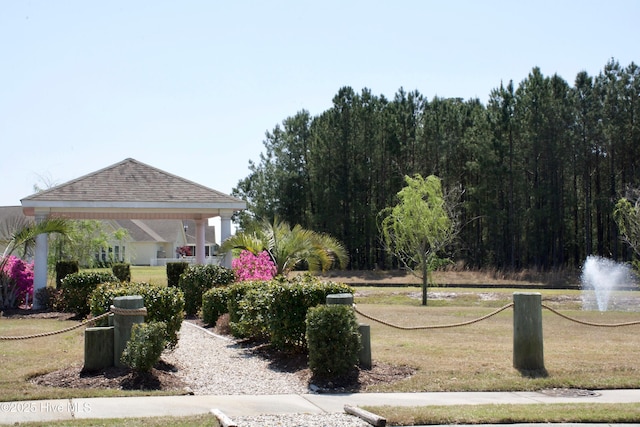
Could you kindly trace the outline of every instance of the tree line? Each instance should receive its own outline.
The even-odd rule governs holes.
[[[404,185],[404,176],[439,176],[446,191],[458,188],[463,193],[456,213],[463,227],[453,248],[455,258],[472,267],[494,267],[502,269],[535,268],[546,269],[580,266],[588,254],[595,254],[619,260],[631,259],[632,253],[622,242],[613,215],[615,203],[630,189],[640,187],[640,68],[632,62],[625,68],[612,58],[595,77],[580,71],[571,87],[560,75],[545,76],[537,66],[517,86],[511,81],[492,90],[486,106],[477,99],[425,97],[417,91],[398,90],[392,100],[364,89],[359,93],[350,87],[342,87],[334,97],[332,107],[315,117],[303,109],[266,133],[263,149],[258,162],[249,161],[249,175],[238,183],[232,194],[246,200],[250,209],[239,217],[243,228],[253,219],[270,220],[275,218],[319,232],[328,233],[344,243],[349,252],[351,269],[392,268],[394,261],[382,245],[378,212],[397,203],[397,194]]]

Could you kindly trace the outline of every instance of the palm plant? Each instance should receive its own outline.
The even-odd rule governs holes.
[[[224,241],[220,248],[222,252],[227,252],[233,249],[242,249],[247,250],[257,255],[262,251],[267,251],[277,268],[277,274],[286,275],[291,271],[306,264],[309,271],[325,271],[333,267],[344,268],[348,262],[348,255],[346,250],[340,242],[327,234],[315,232],[296,225],[293,228],[286,222],[275,219],[273,223],[264,220],[254,231],[242,231]]]
[[[22,258],[29,256],[35,244],[36,237],[40,234],[46,234],[53,233],[66,234],[68,231],[68,224],[67,220],[59,218],[47,219],[37,222],[29,221],[22,217],[16,217],[14,218],[9,218],[0,224],[0,242],[5,248],[0,258],[0,287],[2,291],[0,295],[0,306],[3,306],[9,298],[9,294],[11,290],[9,281],[5,275],[4,270],[9,258],[16,250],[20,249]]]

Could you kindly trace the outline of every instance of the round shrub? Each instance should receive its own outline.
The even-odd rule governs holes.
[[[58,290],[61,286],[61,282],[67,275],[79,272],[79,262],[76,260],[72,260],[70,261],[60,261],[56,262],[55,271],[56,269],[56,287]]]
[[[306,333],[309,355],[309,366],[314,376],[328,380],[336,380],[345,376],[356,369],[358,363],[361,346],[361,339],[358,330],[358,324],[354,311],[350,306],[342,305],[322,305],[308,309],[306,320]]]
[[[127,283],[113,282],[100,285],[95,289],[90,298],[91,314],[95,316],[108,312],[115,297],[137,295],[142,296],[147,312],[146,321],[151,322],[155,321],[164,322],[166,326],[165,337],[168,348],[173,348],[178,342],[178,335],[184,316],[184,296],[180,289],[154,285],[146,283]],[[106,320],[100,324],[107,324]]]
[[[183,272],[189,267],[189,263],[185,262],[169,262],[166,264],[167,284],[169,287],[173,287],[178,286],[180,277]]]
[[[79,316],[85,316],[90,313],[89,296],[99,284],[116,281],[118,280],[113,274],[104,272],[79,272],[68,275],[61,281],[62,289],[62,297],[64,306],[66,311],[75,313]]]
[[[179,281],[179,288],[183,291],[185,300],[185,309],[187,316],[196,316],[201,307],[203,293],[209,289],[217,285],[225,285],[233,282],[235,278],[233,271],[217,265],[192,265],[181,274]]]
[[[131,277],[130,264],[126,263],[115,263],[112,267],[113,274],[122,282],[127,282],[131,281]]]
[[[202,299],[202,320],[209,325],[215,325],[219,317],[223,314],[228,312],[228,287],[224,286],[211,288],[204,293]]]
[[[131,336],[122,354],[121,359],[122,363],[139,372],[149,372],[159,360],[165,347],[166,325],[162,322],[150,322],[146,323],[134,324],[131,332]]]

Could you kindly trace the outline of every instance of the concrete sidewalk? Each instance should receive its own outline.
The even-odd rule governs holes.
[[[211,409],[218,409],[231,418],[264,414],[288,414],[295,413],[318,414],[343,412],[345,405],[357,406],[372,405],[421,406],[475,404],[537,404],[560,403],[640,403],[640,390],[599,390],[593,396],[571,397],[557,397],[538,392],[457,392],[314,394],[207,396],[167,396],[88,398],[10,402],[0,403],[0,424],[11,424],[36,421],[172,416],[183,416],[209,413]]]

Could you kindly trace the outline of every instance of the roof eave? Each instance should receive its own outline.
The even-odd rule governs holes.
[[[242,201],[226,202],[159,202],[131,201],[127,202],[88,201],[40,201],[23,199],[22,204],[23,209],[26,208],[58,208],[81,209],[161,209],[166,210],[219,209],[242,210],[246,209],[246,202]]]
[[[101,202],[88,205],[84,202],[81,206],[65,203],[40,203],[25,203],[23,210],[24,215],[29,216],[40,215],[54,217],[63,217],[71,219],[190,219],[196,220],[224,216],[230,216],[236,211],[246,209],[246,205],[242,203],[199,203],[177,204],[172,205],[153,203],[130,203],[126,206]]]

